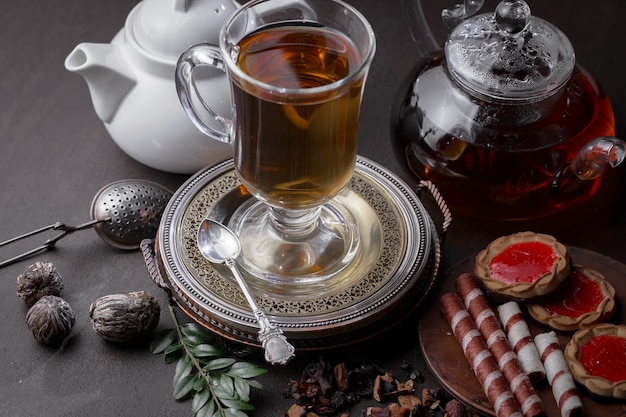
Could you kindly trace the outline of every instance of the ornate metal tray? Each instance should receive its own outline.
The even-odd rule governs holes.
[[[352,180],[341,197],[348,206],[354,203],[354,211],[362,211],[364,218],[358,223],[376,254],[362,262],[365,267],[355,268],[351,277],[309,292],[300,288],[276,288],[264,283],[250,282],[258,302],[271,320],[281,327],[289,340],[299,350],[314,350],[332,348],[361,341],[382,332],[408,315],[424,300],[436,279],[440,258],[440,238],[433,222],[415,192],[389,171],[369,160],[359,156]],[[152,279],[171,293],[174,300],[192,319],[225,339],[248,348],[261,348],[256,338],[259,329],[242,293],[226,268],[206,261],[197,248],[196,237],[199,224],[206,216],[227,223],[231,214],[250,197],[237,178],[231,159],[198,172],[177,190],[164,211],[156,239],[152,244],[153,260],[144,246],[144,253]]]

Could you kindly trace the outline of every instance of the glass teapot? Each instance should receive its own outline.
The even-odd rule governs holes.
[[[614,137],[615,127],[613,111],[608,98],[595,78],[575,62],[574,50],[566,36],[555,26],[531,14],[529,6],[522,0],[502,0],[494,12],[472,16],[481,8],[484,0],[469,0],[441,14],[450,33],[442,50],[428,29],[419,0],[404,0],[406,8],[411,12],[411,31],[424,57],[403,98],[397,116],[396,139],[410,167],[417,176],[434,182],[452,209],[474,216],[496,219],[519,220],[546,216],[587,201],[597,190],[606,167],[620,165],[626,154],[626,143]]]

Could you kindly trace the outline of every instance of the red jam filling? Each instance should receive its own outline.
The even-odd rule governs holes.
[[[540,303],[551,315],[558,315],[576,318],[588,312],[595,311],[600,302],[604,299],[598,283],[592,280],[581,272],[577,270],[573,270],[567,280],[558,288],[557,293]]]
[[[558,256],[550,245],[539,242],[524,242],[510,245],[500,253],[494,257],[490,264],[491,274],[492,278],[508,283],[533,282],[552,270],[553,265]]]
[[[618,336],[604,335],[599,335],[592,338],[580,347],[579,360],[590,375],[604,378],[613,383],[620,381],[626,380],[626,339]]]

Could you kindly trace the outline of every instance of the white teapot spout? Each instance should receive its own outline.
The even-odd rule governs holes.
[[[181,54],[191,45],[205,42],[217,44],[222,23],[239,7],[235,0],[142,0],[129,12],[124,25],[113,37],[109,43],[79,43],[66,59],[64,68],[82,76],[87,83],[95,111],[116,144],[127,154],[139,162],[156,169],[174,173],[191,174],[208,165],[222,161],[232,155],[232,146],[208,140],[204,134],[198,130],[187,116],[178,99],[174,77],[176,64]],[[231,114],[230,86],[223,71],[212,73],[196,73],[196,82],[203,96],[218,114]]]
[[[137,82],[118,45],[112,44],[81,43],[68,55],[65,61],[65,68],[71,72],[80,74],[86,81],[89,89],[96,114],[104,123],[111,123],[121,103]]]

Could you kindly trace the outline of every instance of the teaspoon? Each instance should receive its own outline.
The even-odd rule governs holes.
[[[257,304],[247,284],[237,268],[235,261],[241,251],[241,246],[239,240],[235,234],[223,224],[210,219],[204,219],[199,227],[197,239],[199,250],[205,258],[214,263],[223,263],[229,268],[235,278],[254,314],[260,327],[258,337],[265,352],[265,360],[272,364],[286,365],[294,356],[295,348],[288,342],[281,329],[269,321],[262,309]]]

